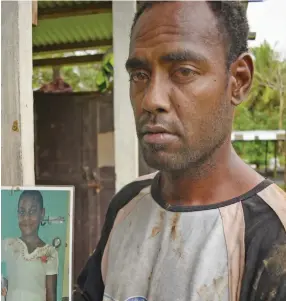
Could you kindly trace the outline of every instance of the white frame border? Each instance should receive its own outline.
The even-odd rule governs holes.
[[[33,186],[29,185],[25,185],[23,186],[1,186],[1,193],[3,189],[4,190],[16,191],[20,190],[37,190],[58,191],[66,191],[70,193],[69,215],[69,227],[70,231],[69,236],[70,247],[69,252],[69,278],[68,276],[69,282],[69,301],[72,301],[73,285],[72,286],[73,272],[73,257],[74,231],[73,227],[74,213],[75,191],[75,187],[70,185],[62,186],[42,185],[44,186],[36,185]],[[2,198],[1,201],[2,203]]]

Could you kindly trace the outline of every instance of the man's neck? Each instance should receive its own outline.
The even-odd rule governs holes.
[[[193,206],[196,205],[207,205],[222,202],[231,199],[247,192],[261,182],[263,178],[242,161],[235,152],[232,147],[230,142],[227,142],[216,150],[212,157],[208,158],[204,163],[199,166],[193,167],[179,175],[166,172],[162,172],[161,181],[161,188],[162,196],[168,204],[175,205]]]

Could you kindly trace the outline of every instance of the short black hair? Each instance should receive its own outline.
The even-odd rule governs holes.
[[[40,209],[43,209],[43,197],[40,191],[34,190],[24,190],[21,194],[19,198],[18,205],[19,208],[20,201],[25,198],[29,198],[33,199],[37,201],[40,207]]]
[[[227,54],[227,66],[229,67],[231,63],[237,59],[241,54],[248,51],[248,40],[249,28],[248,21],[246,15],[246,11],[243,5],[240,1],[206,1],[209,7],[212,11],[217,19],[219,32],[222,32],[225,42],[227,49],[226,56]],[[167,3],[171,1],[140,1],[138,4],[138,9],[135,15],[132,26],[131,31],[131,35],[139,18],[146,10],[151,8],[154,4]]]

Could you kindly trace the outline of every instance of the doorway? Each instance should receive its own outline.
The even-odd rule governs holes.
[[[35,140],[35,165],[36,185],[75,185],[74,218],[73,265],[73,282],[75,283],[78,276],[86,261],[97,245],[109,203],[115,192],[114,154],[113,139],[113,94],[102,95],[95,92],[63,93],[64,94],[34,92]]]

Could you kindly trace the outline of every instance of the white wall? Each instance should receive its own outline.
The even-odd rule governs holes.
[[[2,185],[33,185],[35,180],[34,177],[34,137],[33,114],[32,70],[32,1],[6,1],[1,3],[2,8],[1,33],[2,52],[1,53],[2,67],[1,71],[2,81],[2,87],[1,96],[2,100],[1,115],[1,150],[2,154],[1,163],[2,173]]]
[[[128,57],[129,47],[129,41],[130,31],[134,15],[136,11],[136,1],[113,1],[113,39],[114,61],[114,117],[115,139],[114,138],[115,155],[116,191],[135,179],[138,175],[138,145],[133,114],[129,98],[129,84],[128,75],[125,69],[125,63]]]

